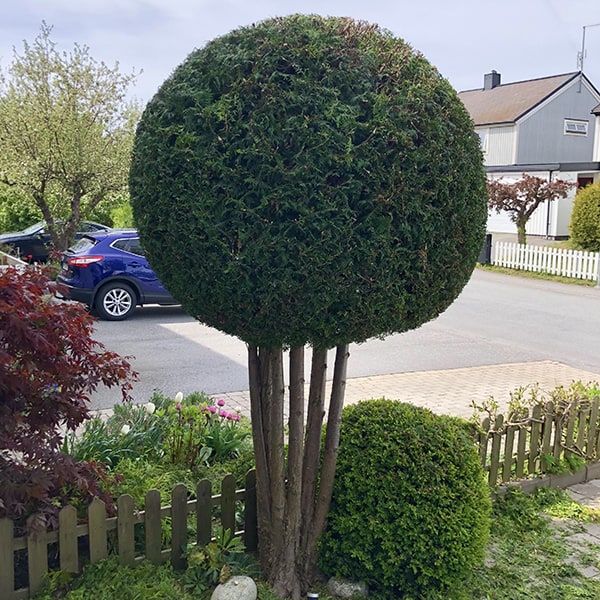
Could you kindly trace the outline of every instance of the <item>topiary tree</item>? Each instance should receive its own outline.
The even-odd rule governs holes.
[[[600,251],[600,181],[580,189],[576,195],[572,212],[570,226],[571,241],[582,249],[595,252]]]
[[[458,418],[436,415],[428,410],[392,400],[377,400],[346,407],[343,411],[340,444],[333,496],[327,529],[320,542],[320,565],[326,574],[364,580],[371,588],[394,598],[449,598],[472,569],[483,561],[489,532],[491,504],[489,491],[468,423]]]
[[[137,131],[129,181],[134,217],[153,268],[191,316],[247,342],[253,435],[256,462],[261,567],[278,594],[300,599],[311,578],[316,559],[316,543],[325,523],[333,483],[349,343],[415,328],[447,308],[466,284],[480,252],[487,217],[485,179],[479,145],[468,114],[452,88],[420,54],[379,27],[343,18],[295,15],[241,28],[196,50],[178,67],[147,106]],[[336,348],[322,463],[320,452],[328,352]],[[289,349],[289,429],[284,431],[283,351]],[[305,408],[304,346],[313,346],[307,412]]]

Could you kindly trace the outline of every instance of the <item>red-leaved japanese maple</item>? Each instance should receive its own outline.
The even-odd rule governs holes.
[[[99,465],[78,462],[60,451],[64,431],[76,429],[89,415],[90,394],[100,385],[121,387],[123,401],[130,399],[131,384],[136,375],[127,359],[105,349],[103,345],[93,339],[93,320],[81,304],[57,300],[61,287],[51,279],[48,269],[31,267],[21,270],[11,267],[0,270],[0,517],[21,518],[33,515],[38,525],[54,525],[57,512],[61,505],[75,498],[85,500],[95,496],[103,497],[100,483],[105,474]]]

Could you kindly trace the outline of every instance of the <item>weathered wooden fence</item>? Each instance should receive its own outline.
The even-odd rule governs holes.
[[[502,242],[494,242],[492,256],[492,265],[537,272],[579,279],[587,279],[597,281],[600,276],[600,253],[572,250],[542,246]]]
[[[566,460],[571,456],[579,456],[588,463],[600,459],[600,398],[596,397],[592,400],[580,400],[563,405],[550,402],[536,405],[529,410],[519,411],[507,418],[502,415],[497,415],[492,423],[488,417],[483,421],[481,431],[478,436],[481,461],[487,473],[490,486],[550,472],[560,460]]]
[[[94,563],[107,557],[110,551],[118,554],[120,564],[132,566],[145,559],[157,565],[170,560],[175,568],[183,568],[185,564],[184,552],[190,541],[188,537],[189,516],[195,514],[195,543],[203,546],[210,542],[213,534],[213,507],[220,507],[219,521],[223,529],[229,529],[244,540],[246,550],[251,551],[257,549],[256,490],[255,471],[250,471],[246,478],[244,490],[236,490],[235,478],[230,474],[223,479],[220,494],[212,495],[211,481],[205,480],[199,482],[195,491],[195,498],[190,500],[187,488],[182,483],[173,488],[170,506],[162,506],[159,492],[153,489],[146,494],[144,510],[136,510],[132,496],[124,495],[117,499],[117,516],[109,517],[103,502],[97,499],[89,505],[86,523],[78,523],[76,510],[71,506],[64,507],[59,513],[59,528],[55,531],[33,533],[27,536],[14,537],[14,523],[8,519],[0,519],[0,600],[14,600],[31,597],[42,586],[49,567],[48,554],[49,546],[58,547],[58,565],[61,570],[76,573],[80,571],[83,560]],[[17,552],[26,557],[28,585],[15,589],[15,556]],[[236,531],[236,505],[239,501],[244,503],[244,528]],[[163,548],[163,521],[170,517],[170,544]],[[112,540],[116,548],[108,550]],[[144,538],[140,548],[140,534]]]
[[[146,494],[144,510],[136,510],[131,496],[125,494],[117,499],[117,516],[108,516],[103,502],[94,499],[88,510],[86,523],[78,522],[76,510],[71,505],[60,510],[58,530],[15,537],[13,521],[0,518],[0,600],[16,600],[30,597],[41,587],[49,567],[49,546],[56,548],[57,566],[64,571],[79,573],[84,562],[94,563],[108,556],[109,552],[117,553],[121,564],[132,566],[145,559],[157,565],[170,560],[176,569],[185,567],[184,552],[189,542],[189,524],[195,520],[195,544],[202,545],[209,543],[213,534],[213,507],[220,507],[220,525],[242,537],[247,551],[255,550],[258,545],[256,504],[256,474],[251,470],[246,477],[245,489],[237,490],[234,476],[228,475],[223,479],[220,494],[213,495],[210,481],[204,480],[197,485],[194,499],[190,500],[187,488],[181,484],[173,488],[170,506],[162,506],[159,492],[153,489]],[[579,456],[587,462],[600,460],[600,397],[591,400],[538,404],[505,417],[498,414],[493,421],[485,419],[477,435],[481,460],[491,486],[546,473],[558,462],[572,455]],[[22,563],[26,559],[27,584],[15,589],[15,556],[18,552]],[[239,501],[244,503],[244,528],[236,531],[236,505]],[[163,543],[163,520],[170,518],[170,542],[166,548]]]

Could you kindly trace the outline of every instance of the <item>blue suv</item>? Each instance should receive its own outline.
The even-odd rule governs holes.
[[[86,234],[65,252],[62,259],[62,269],[57,279],[70,290],[70,298],[84,303],[102,319],[113,321],[123,320],[132,315],[137,305],[150,304],[178,304],[155,275],[146,259],[136,230],[112,230],[104,233]]]

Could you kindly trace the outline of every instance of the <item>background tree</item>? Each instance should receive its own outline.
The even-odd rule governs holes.
[[[488,180],[487,186],[489,198],[488,203],[489,208],[495,210],[498,214],[502,211],[508,212],[512,222],[516,224],[518,243],[526,244],[526,227],[527,223],[535,211],[542,203],[566,197],[574,184],[563,180],[557,180],[551,181],[523,173],[520,179],[513,183],[504,183],[501,178]]]
[[[113,203],[127,193],[127,177],[135,126],[141,112],[135,103],[126,100],[126,92],[136,76],[120,74],[117,64],[112,68],[91,58],[88,47],[75,45],[71,53],[60,53],[50,38],[51,28],[43,24],[39,35],[31,45],[25,42],[22,56],[15,51],[13,61],[7,72],[0,75],[0,180],[33,200],[48,224],[54,248],[60,250],[66,248],[80,221],[91,216],[102,203]]]
[[[51,272],[35,268],[20,270],[9,268],[0,270],[0,516],[15,519],[30,515],[41,525],[56,525],[57,512],[74,497],[91,499],[95,495],[101,495],[101,470],[92,465],[77,462],[71,457],[61,452],[64,430],[75,430],[89,415],[90,394],[101,384],[121,387],[124,400],[128,399],[134,374],[128,361],[109,351],[92,339],[93,320],[81,304],[56,301],[56,293],[66,291],[50,278]]]
[[[6,185],[0,182],[0,232],[17,231],[24,229],[30,225],[42,219],[39,209],[28,195],[17,189],[13,186]]]
[[[194,52],[178,67],[147,106],[137,131],[129,183],[134,216],[152,266],[191,316],[247,342],[254,449],[256,461],[261,568],[279,595],[299,599],[306,590],[316,561],[316,541],[324,527],[334,478],[349,343],[411,329],[438,315],[456,298],[469,278],[481,248],[487,215],[484,171],[477,139],[468,114],[452,88],[420,54],[378,27],[349,19],[296,15],[237,30]],[[322,463],[320,454],[328,352],[336,348]],[[289,429],[284,453],[285,385],[283,363],[284,350],[289,348]],[[312,347],[308,408],[305,413],[305,345]]]
[[[571,219],[570,226],[571,241],[582,249],[595,252],[600,251],[600,182],[596,182],[585,187],[579,190],[575,198]]]

